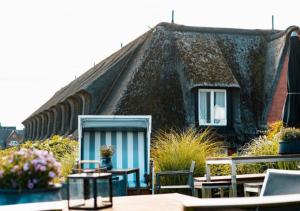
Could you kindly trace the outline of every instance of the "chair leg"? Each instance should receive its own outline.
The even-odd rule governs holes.
[[[224,196],[224,189],[222,188],[220,188],[220,197],[223,198]]]
[[[191,196],[195,196],[195,190],[192,186],[191,189]]]
[[[229,187],[229,197],[233,197],[233,192],[231,187]]]
[[[157,187],[156,187],[154,192],[157,194],[159,194],[159,189],[161,188]]]
[[[202,198],[207,198],[206,191],[206,189],[202,187],[201,191],[202,189]]]
[[[199,198],[199,193],[198,188],[194,188],[194,196],[198,198]]]

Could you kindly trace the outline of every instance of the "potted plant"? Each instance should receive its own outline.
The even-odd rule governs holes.
[[[112,163],[111,158],[114,152],[113,147],[109,145],[103,145],[100,150],[101,160],[101,165],[107,168],[107,170],[111,170],[112,168]]]
[[[0,204],[13,204],[35,202],[61,200],[60,189],[62,185],[54,184],[55,180],[61,176],[61,165],[55,159],[52,154],[47,151],[32,149],[22,149],[12,153],[9,155],[0,158]]]
[[[279,133],[279,137],[278,137],[280,141],[279,144],[279,154],[300,154],[300,129],[294,128],[283,128]]]

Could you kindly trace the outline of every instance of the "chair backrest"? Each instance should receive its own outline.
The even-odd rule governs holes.
[[[296,170],[284,170],[268,169],[264,181],[260,195],[261,196],[283,195],[290,194],[300,194],[300,171]]]
[[[86,160],[101,160],[100,149],[102,145],[109,145],[113,146],[114,152],[112,159],[113,168],[123,169],[134,168],[140,168],[140,180],[143,185],[145,182],[144,174],[149,174],[150,148],[151,116],[91,116],[85,115],[87,116],[79,116],[79,123],[80,157],[79,159]],[[135,177],[132,173],[128,177],[128,182],[134,181]],[[84,167],[87,168],[92,168],[89,164]]]
[[[93,164],[93,169],[89,169],[92,170],[96,171],[94,172],[99,172],[100,174],[101,170],[101,165],[100,161],[94,160],[79,160],[77,161],[77,165],[76,167],[78,168],[73,169],[76,173],[80,173],[84,172],[84,165],[89,164]]]
[[[193,186],[194,182],[193,176],[195,167],[195,161],[192,161],[191,164],[189,171],[190,172],[187,184],[191,186]]]

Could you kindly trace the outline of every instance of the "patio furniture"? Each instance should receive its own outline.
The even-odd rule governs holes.
[[[79,115],[78,124],[79,148],[79,158],[83,160],[100,160],[101,159],[99,151],[101,146],[106,145],[111,145],[115,149],[112,158],[113,169],[134,169],[138,168],[140,172],[139,183],[141,188],[149,188],[146,179],[150,173],[151,170],[150,165],[150,145],[151,123],[151,116],[127,116],[93,115]],[[133,174],[127,176],[128,187],[132,187],[132,184],[138,184]],[[152,183],[150,188],[154,191],[153,185]]]
[[[250,193],[253,193],[257,195],[255,196],[259,196],[262,188],[263,182],[258,182],[256,183],[244,183],[244,196],[250,196]]]
[[[68,207],[69,209],[88,210],[96,210],[111,207],[113,206],[112,193],[112,175],[109,173],[81,173],[79,174],[72,174],[67,177],[67,185]],[[74,185],[79,184],[83,184],[83,194],[79,194],[73,190],[72,192],[71,187],[70,180],[72,180]],[[102,181],[106,181],[108,187],[103,188],[105,187]],[[108,192],[108,196],[102,194]],[[108,198],[107,201],[103,199]],[[89,187],[92,186],[92,188]]]
[[[165,171],[156,173],[156,191],[158,194],[160,190],[163,189],[188,189],[190,190],[192,195],[194,195],[194,187],[193,176],[195,165],[195,161],[192,161],[191,165],[189,170],[173,171]],[[186,176],[187,178],[187,183],[184,185],[166,185],[162,186],[161,183],[161,177],[178,177],[180,176]]]
[[[234,157],[214,158],[208,158],[206,161],[206,175],[207,181],[211,181],[210,170],[210,165],[223,164],[229,164],[231,167],[231,180],[233,193],[233,197],[237,197],[237,187],[236,170],[236,166],[237,164],[246,163],[254,163],[271,162],[292,161],[300,161],[300,154],[288,154],[286,155],[263,156],[248,156]]]
[[[222,189],[227,187],[223,187],[224,183],[230,184],[231,186],[231,176],[229,175],[225,175],[227,176],[213,176],[210,178],[211,180],[212,181],[208,182],[206,177],[195,177],[194,180],[194,192],[196,197],[198,197],[198,190],[202,190],[202,184],[205,183],[207,184],[206,187],[207,187],[205,191],[205,196],[209,197],[211,195],[209,186],[208,184],[211,183],[213,184],[211,185],[216,186],[213,188],[219,188],[221,191],[220,193],[222,194]],[[241,175],[237,175],[237,184],[253,183],[258,182],[263,182],[265,175],[266,174],[245,174]],[[216,181],[217,182],[223,182],[220,187],[217,187]],[[232,192],[229,193],[231,193],[230,196],[232,196]],[[231,187],[230,190],[232,191]]]
[[[233,196],[232,195],[231,186],[231,182],[229,181],[216,181],[214,182],[203,182],[202,185],[202,198],[211,198],[211,190],[214,189],[219,189],[221,198],[224,197],[224,189],[228,189],[229,193],[229,197]]]
[[[99,173],[106,170],[105,168],[101,168],[101,166],[100,161],[94,160],[78,160],[75,168],[73,168],[73,172],[76,173]],[[84,168],[84,165],[88,165],[86,166],[91,167],[91,166],[94,168]],[[94,165],[89,165],[92,164]]]
[[[127,194],[128,188],[128,175],[131,174],[135,174],[135,186],[139,194],[140,192],[140,177],[139,168],[133,168],[129,169],[115,169],[109,170],[107,171],[113,175],[116,175],[123,176],[125,181],[125,191]]]
[[[268,169],[267,172],[263,185],[260,196],[271,196],[276,195],[295,194],[300,194],[300,171],[298,170],[284,170],[272,169]]]

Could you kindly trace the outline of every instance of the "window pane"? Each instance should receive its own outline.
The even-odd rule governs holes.
[[[225,93],[223,92],[214,92],[214,123],[220,124],[221,123],[225,123],[226,116],[225,101]]]
[[[210,120],[211,113],[210,108],[210,92],[200,92],[200,103],[199,107],[200,107],[199,113],[200,117],[200,124],[204,124],[212,122]]]

